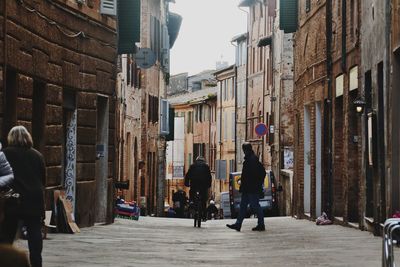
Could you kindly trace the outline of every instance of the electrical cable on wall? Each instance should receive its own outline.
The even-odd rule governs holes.
[[[114,45],[104,42],[88,36],[82,31],[81,31],[74,33],[64,27],[61,26],[56,22],[52,20],[37,10],[28,6],[23,0],[16,0],[24,9],[31,13],[35,14],[44,20],[49,24],[56,27],[59,31],[61,33],[65,36],[69,38],[76,38],[81,37],[86,39],[93,40],[97,42],[103,46],[106,46],[111,47],[117,49]]]

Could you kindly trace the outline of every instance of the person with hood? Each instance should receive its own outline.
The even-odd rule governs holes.
[[[190,188],[189,195],[191,202],[194,198],[194,196],[198,191],[200,194],[201,202],[203,214],[203,219],[206,220],[206,206],[208,198],[208,190],[211,186],[212,178],[210,169],[208,165],[203,157],[199,156],[196,160],[190,167],[185,177],[185,186]]]
[[[241,146],[245,155],[241,177],[241,182],[239,191],[241,192],[241,198],[240,209],[238,217],[234,224],[227,224],[226,227],[240,231],[242,224],[247,212],[247,208],[250,203],[251,210],[255,211],[258,218],[258,225],[251,230],[256,231],[265,231],[264,216],[262,209],[259,203],[260,194],[264,191],[262,186],[265,178],[266,173],[264,168],[255,154],[250,143],[245,143]]]
[[[18,210],[12,209],[6,209],[3,232],[7,235],[1,237],[0,243],[11,245],[14,241],[19,223],[21,220],[27,228],[28,236],[29,257],[32,267],[42,267],[42,256],[41,256],[43,244],[42,235],[42,229],[45,211],[44,204],[44,184],[46,180],[46,172],[44,159],[41,153],[34,149],[31,135],[24,126],[15,126],[10,131],[7,138],[8,142],[8,147],[4,149],[4,153],[12,168],[14,173],[14,180],[11,186],[16,192],[20,194],[20,201]]]

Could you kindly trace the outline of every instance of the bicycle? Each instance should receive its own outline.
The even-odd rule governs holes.
[[[194,223],[194,227],[201,227],[202,215],[202,210],[201,197],[200,192],[196,191],[195,195],[194,193],[193,204],[193,213]]]

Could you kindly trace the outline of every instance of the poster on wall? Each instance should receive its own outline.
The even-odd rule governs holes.
[[[294,165],[294,157],[293,150],[290,148],[284,148],[284,169],[293,169]]]

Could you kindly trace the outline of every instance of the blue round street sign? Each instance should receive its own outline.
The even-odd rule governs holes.
[[[268,132],[268,127],[263,123],[258,123],[255,127],[255,133],[259,136],[263,136],[267,134]]]

